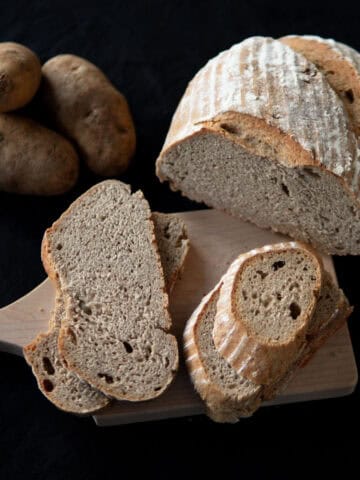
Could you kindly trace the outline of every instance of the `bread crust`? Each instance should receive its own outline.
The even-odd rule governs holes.
[[[294,35],[290,35],[278,39],[283,43],[304,56],[318,67],[326,77],[331,86],[341,98],[351,120],[354,131],[356,135],[360,135],[360,54],[348,46],[330,39],[326,39],[316,36],[304,35],[306,36]]]

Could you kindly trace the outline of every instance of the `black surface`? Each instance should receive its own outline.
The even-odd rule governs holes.
[[[23,43],[34,49],[44,61],[55,54],[69,52],[84,56],[102,68],[117,87],[126,94],[134,116],[138,138],[137,154],[130,170],[122,179],[143,190],[153,209],[165,211],[180,211],[199,207],[159,183],[154,175],[154,161],[161,148],[171,117],[188,81],[209,58],[244,38],[255,34],[279,36],[289,33],[312,33],[336,38],[360,50],[360,9],[354,5],[311,2],[284,3],[252,1],[192,2],[170,1],[134,2],[53,2],[49,1],[0,2],[0,41],[13,40]],[[252,418],[233,426],[212,424],[205,416],[102,429],[95,426],[91,418],[78,418],[58,411],[39,392],[29,368],[21,358],[0,353],[0,479],[25,478],[47,479],[60,478],[130,478],[146,467],[146,477],[172,476],[177,473],[191,479],[197,472],[195,464],[203,471],[221,465],[223,473],[271,478],[291,478],[295,473],[304,476],[310,471],[309,462],[317,460],[320,471],[341,469],[344,477],[357,457],[339,451],[339,447],[353,443],[349,435],[356,434],[359,426],[359,388],[351,397],[262,409]],[[70,194],[55,198],[32,198],[0,193],[0,302],[3,306],[25,294],[45,277],[38,255],[43,232],[75,197],[100,179],[83,170],[79,184]],[[349,324],[359,364],[360,352],[359,257],[335,258],[339,282],[356,309]],[[208,448],[206,455],[198,454],[201,446]],[[131,453],[136,453],[136,461],[130,461]],[[324,449],[331,445],[334,453]],[[292,470],[285,469],[290,462]]]

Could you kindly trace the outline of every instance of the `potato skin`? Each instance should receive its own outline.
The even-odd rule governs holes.
[[[23,45],[12,42],[4,42],[0,44],[0,112],[9,112],[25,106],[34,96],[39,87],[41,79],[41,65],[39,60],[35,53]]]
[[[45,114],[53,121],[57,129],[75,143],[80,154],[92,171],[103,176],[117,176],[125,171],[135,150],[136,142],[135,129],[126,99],[110,82],[107,78],[96,66],[84,59],[71,54],[65,54],[54,57],[44,64],[42,69],[43,80],[40,92],[40,97]]]
[[[74,185],[78,177],[79,161],[76,151],[70,143],[58,134],[25,117],[10,113],[0,114],[0,190],[14,193],[40,195],[54,195],[66,192]]]

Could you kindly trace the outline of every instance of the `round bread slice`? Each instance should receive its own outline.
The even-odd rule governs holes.
[[[67,368],[58,351],[58,339],[60,327],[65,314],[61,289],[58,285],[54,312],[50,320],[50,330],[37,336],[35,340],[24,348],[24,355],[36,378],[40,390],[54,405],[67,412],[82,414],[92,413],[110,404],[110,399],[97,389],[92,387],[72,371]],[[173,287],[182,269],[189,247],[189,243],[184,222],[177,215],[154,212],[152,216],[154,222],[156,239],[159,247],[159,251],[164,272],[165,280],[169,293]]]
[[[298,356],[306,340],[306,333],[312,318],[323,283],[323,269],[321,261],[309,248],[297,242],[288,242],[262,247],[241,255],[233,262],[224,276],[217,307],[213,333],[214,343],[219,352],[238,373],[255,383],[266,385],[274,383],[283,376]]]
[[[58,343],[60,355],[64,358],[67,367],[95,388],[116,399],[136,401],[151,399],[160,395],[173,380],[178,366],[178,353],[176,338],[167,332],[172,324],[168,311],[168,298],[154,233],[154,227],[149,206],[140,190],[132,195],[128,186],[118,181],[106,181],[96,185],[74,202],[66,212],[45,232],[42,248],[42,257],[45,268],[49,276],[58,279],[62,291],[66,314],[62,321]]]
[[[323,75],[312,62],[283,43],[270,38],[252,37],[221,53],[205,65],[191,81],[175,113],[164,145],[156,164],[157,174],[161,181],[168,181],[171,187],[192,199],[252,222],[263,228],[270,228],[315,246],[318,250],[332,254],[360,254],[360,221],[359,182],[360,162],[357,141],[343,103]]]
[[[334,41],[333,39],[326,39],[316,36],[307,35],[303,36],[295,35],[290,35],[280,38],[279,40],[307,58],[310,61],[315,64],[320,71],[325,75],[327,80],[331,86],[341,98],[347,111],[356,134],[360,136],[360,55],[357,51],[342,43]]]

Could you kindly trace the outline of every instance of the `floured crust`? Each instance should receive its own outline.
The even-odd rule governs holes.
[[[304,343],[307,330],[316,306],[317,299],[320,294],[323,277],[323,269],[321,260],[306,246],[298,242],[285,242],[252,250],[239,256],[231,265],[223,278],[223,284],[218,302],[213,333],[214,343],[219,352],[232,366],[238,373],[257,384],[269,384],[282,377],[298,354],[299,350]],[[262,341],[246,328],[244,321],[235,314],[235,286],[239,280],[242,270],[259,255],[269,252],[290,252],[292,251],[304,251],[314,259],[318,268],[317,277],[312,300],[307,312],[303,312],[303,321],[291,338],[283,342]]]
[[[164,145],[157,162],[157,174],[161,181],[170,180],[176,186],[163,172],[162,163],[167,152],[178,147],[184,139],[208,130],[229,137],[251,151],[292,167],[299,165],[311,165],[327,170],[337,176],[347,189],[357,196],[359,189],[359,162],[356,137],[351,130],[346,112],[341,101],[329,85],[326,79],[313,64],[279,41],[262,37],[252,37],[234,46],[208,62],[198,73],[190,83],[175,113]],[[251,145],[241,133],[243,126],[255,132],[261,141],[259,145]],[[229,127],[229,115],[233,120]]]
[[[323,73],[329,83],[341,98],[350,117],[355,133],[360,135],[360,54],[353,49],[341,43],[330,39],[326,39],[316,36],[304,35],[306,36],[292,35],[280,38],[280,41],[306,57],[310,61],[314,63]]]

